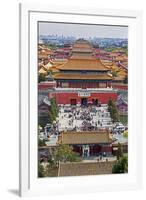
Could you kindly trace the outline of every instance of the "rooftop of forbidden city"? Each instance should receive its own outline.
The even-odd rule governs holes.
[[[87,43],[75,43],[73,46],[73,48],[83,48],[87,49],[91,48],[91,45]]]
[[[59,139],[62,144],[91,144],[101,143],[106,144],[104,143],[109,143],[113,142],[113,141],[108,131],[95,132],[91,132],[86,131],[82,132],[64,132],[61,134],[61,138]]]
[[[78,39],[78,41],[77,39],[73,46],[73,48],[92,48],[91,44],[86,40],[82,39]]]
[[[54,77],[52,78],[57,79],[62,79],[69,80],[67,79],[80,80],[112,80],[112,77],[110,75],[106,74],[83,74],[67,73],[58,73],[52,76]]]
[[[75,52],[90,53],[92,53],[94,51],[90,48],[83,48],[79,47],[81,48],[73,48],[72,52],[74,53]]]
[[[66,63],[62,65],[57,67],[58,69],[63,70],[87,70],[102,71],[108,71],[109,69],[104,65],[103,65],[99,59],[95,59],[94,57],[92,58],[87,59],[80,57],[81,58],[77,57],[79,58],[75,57],[72,57],[74,58],[70,58]]]

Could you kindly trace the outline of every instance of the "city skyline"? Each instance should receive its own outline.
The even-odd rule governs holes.
[[[39,36],[42,35],[55,35],[62,36],[62,35],[65,37],[72,36],[78,38],[87,38],[91,37],[91,38],[95,37],[100,38],[115,38],[128,39],[128,27],[124,26],[120,26],[104,25],[99,25],[81,24],[73,24],[65,23],[39,22]],[[73,33],[72,31],[73,28]]]

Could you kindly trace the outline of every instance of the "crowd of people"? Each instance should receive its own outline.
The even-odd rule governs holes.
[[[59,116],[56,121],[56,126],[58,130],[59,131],[63,131],[61,130],[68,131],[96,131],[99,129],[105,129],[103,128],[109,129],[111,128],[113,124],[112,124],[109,112],[108,111],[108,107],[105,105],[100,107],[94,106],[88,106],[84,107],[84,106],[79,107],[71,106],[70,107],[64,106],[60,106],[59,111]]]

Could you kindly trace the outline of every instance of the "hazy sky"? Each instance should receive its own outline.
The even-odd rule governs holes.
[[[44,22],[39,22],[39,34],[41,35],[45,35],[54,34],[68,36],[74,36],[78,38],[98,37],[113,38],[128,38],[128,27],[114,26],[96,25],[92,25],[74,24],[54,23]]]

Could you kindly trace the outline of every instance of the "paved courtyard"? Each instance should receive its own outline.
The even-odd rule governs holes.
[[[57,123],[57,127],[59,131],[63,131],[62,130],[66,131],[73,130],[78,132],[79,131],[92,131],[105,128],[112,129],[113,125],[112,120],[111,122],[110,112],[109,114],[107,105],[106,105],[99,107],[95,106],[87,107],[63,106],[60,107],[59,112],[59,117],[56,119]]]

